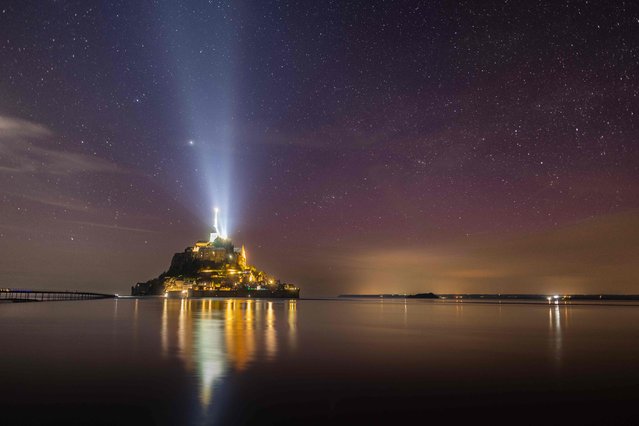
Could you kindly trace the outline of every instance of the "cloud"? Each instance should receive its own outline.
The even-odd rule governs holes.
[[[150,233],[156,233],[157,231],[136,227],[122,226],[115,224],[106,224],[93,222],[83,221],[65,221],[66,223],[75,224],[79,225],[84,226],[114,230],[129,232]]]
[[[0,138],[37,138],[51,135],[51,132],[45,127],[36,123],[31,122],[24,120],[3,116],[0,115]]]
[[[121,172],[120,168],[106,160],[83,154],[62,149],[52,144],[53,133],[47,128],[39,124],[24,120],[4,116],[0,116],[0,173],[28,173],[42,175],[73,175],[81,173],[117,173]]]
[[[10,192],[7,192],[7,194],[43,204],[72,211],[87,212],[94,212],[96,209],[89,206],[85,201],[71,197],[62,195],[54,195],[47,191],[43,190],[39,191],[34,190],[30,192],[30,194]]]
[[[131,173],[107,160],[66,149],[57,143],[55,134],[45,126],[34,122],[0,115],[0,193],[7,199],[18,200],[13,203],[6,203],[0,211],[7,215],[18,206],[24,207],[24,202],[36,202],[50,207],[86,213],[94,211],[91,193],[96,193],[95,178],[101,175],[115,175],[124,176]]]

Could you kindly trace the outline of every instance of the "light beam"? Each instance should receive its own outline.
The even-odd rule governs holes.
[[[236,60],[237,40],[235,36],[237,21],[228,9],[212,9],[205,21],[193,20],[173,2],[164,2],[162,6],[163,15],[171,27],[176,29],[166,41],[168,52],[172,59],[169,65],[175,72],[179,86],[181,115],[185,117],[184,127],[193,160],[197,162],[198,173],[194,186],[201,191],[196,200],[189,200],[184,204],[200,209],[196,213],[210,226],[215,226],[219,235],[225,237],[229,234],[233,213],[237,208],[237,177],[233,176],[235,148],[235,102],[237,83]],[[210,211],[211,206],[219,207],[220,218],[216,216],[212,225]],[[200,51],[203,55],[193,56],[191,51]],[[204,39],[208,48],[202,49]]]

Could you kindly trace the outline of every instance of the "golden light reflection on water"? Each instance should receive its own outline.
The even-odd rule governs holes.
[[[403,316],[403,323],[404,327],[407,327],[408,323],[408,308],[407,301],[408,300],[404,299]]]
[[[266,321],[266,351],[267,355],[270,359],[274,358],[277,351],[277,343],[276,341],[277,335],[275,327],[275,314],[272,301],[267,302]]]
[[[456,300],[456,306],[455,304],[456,309],[455,312],[457,319],[461,319],[463,316],[463,312],[464,306],[463,301],[459,300]]]
[[[162,308],[161,335],[162,355],[168,357],[176,353],[186,368],[199,378],[200,401],[205,410],[214,399],[214,389],[217,382],[231,371],[239,372],[245,370],[258,356],[271,361],[276,357],[281,343],[278,339],[277,328],[288,327],[288,335],[279,335],[287,340],[290,348],[294,349],[297,336],[297,301],[275,301],[240,299],[219,300],[215,299],[164,299]]]
[[[168,335],[169,337],[168,326],[168,300],[164,298],[162,311],[161,334],[161,340],[162,354],[165,358],[168,354],[169,346]]]
[[[563,330],[564,325],[562,322],[562,315],[559,304],[552,304],[549,308],[549,340],[551,347],[551,352],[553,360],[554,360],[555,368],[559,369],[561,367],[563,346],[562,348]],[[568,305],[563,305],[565,319],[567,318],[569,310]]]
[[[255,349],[255,318],[254,314],[255,304],[252,300],[228,300],[225,321],[225,330],[226,346],[229,357],[229,362],[234,366],[237,371],[242,371],[253,358]]]
[[[297,333],[297,300],[288,300],[288,318],[289,340],[289,344],[292,349],[296,349]]]

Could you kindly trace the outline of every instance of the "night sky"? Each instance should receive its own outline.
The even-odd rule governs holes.
[[[362,292],[639,292],[639,5],[630,1],[359,1],[41,1],[19,0],[0,3],[0,274],[3,287],[82,289],[127,293],[131,284],[153,278],[168,267],[172,254],[208,236],[215,204],[223,210],[223,226],[237,244],[245,243],[250,262],[302,288],[302,297]]]

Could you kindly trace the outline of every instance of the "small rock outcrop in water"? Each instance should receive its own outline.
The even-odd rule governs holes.
[[[174,254],[169,269],[158,277],[145,282],[141,282],[132,287],[131,293],[138,296],[149,295],[163,295],[167,297],[262,297],[299,298],[299,289],[293,285],[284,283],[248,264],[244,246],[236,248],[231,240],[220,236],[215,228],[208,241],[198,241],[192,246],[186,248],[183,252]]]
[[[411,295],[408,295],[407,298],[427,299],[437,299],[440,297],[431,292],[428,293],[419,293]]]

